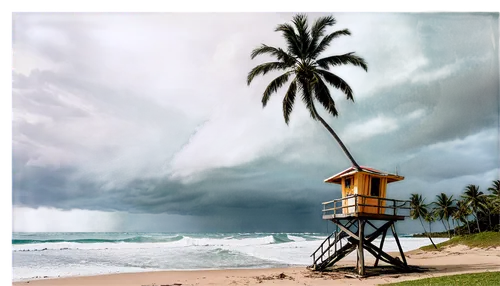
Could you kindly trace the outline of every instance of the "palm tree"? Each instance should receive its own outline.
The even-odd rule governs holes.
[[[437,247],[434,243],[431,237],[431,236],[426,230],[423,223],[422,218],[426,216],[429,212],[428,213],[427,207],[424,203],[424,200],[420,194],[411,194],[410,201],[410,208],[411,206],[410,217],[413,219],[419,219],[424,231],[430,240],[433,246],[437,249]]]
[[[491,180],[491,185],[492,186],[488,187],[488,191],[490,191],[492,195],[500,197],[500,180],[493,180],[492,182]]]
[[[471,209],[470,209],[465,201],[461,200],[458,200],[456,204],[456,208],[452,215],[453,219],[454,219],[463,223],[467,225],[469,235],[471,232],[468,217],[471,213]]]
[[[492,215],[496,208],[495,204],[494,204],[493,200],[489,199],[489,197],[485,195],[484,196],[480,205],[480,209],[488,218],[488,220],[489,230],[493,230],[491,219],[491,215]]]
[[[436,218],[435,214],[433,210],[430,210],[425,214],[424,219],[429,225],[429,233],[432,234],[432,231],[431,226],[434,221],[435,223]]]
[[[248,86],[256,76],[265,74],[271,71],[285,72],[270,82],[263,94],[262,101],[263,107],[265,107],[271,95],[276,92],[292,78],[283,100],[283,112],[285,123],[288,124],[297,93],[299,93],[312,118],[319,121],[330,133],[336,140],[352,164],[357,170],[361,169],[339,137],[335,132],[319,114],[315,105],[316,100],[334,117],[339,115],[329,90],[328,85],[332,86],[344,93],[348,100],[354,101],[352,89],[343,79],[328,70],[331,67],[349,64],[360,67],[367,71],[367,65],[363,58],[359,57],[352,52],[340,55],[336,55],[318,58],[330,45],[332,41],[338,37],[351,34],[348,29],[340,30],[325,35],[326,28],[334,25],[336,21],[334,17],[330,16],[318,18],[309,29],[307,15],[299,14],[293,17],[292,24],[287,23],[278,25],[275,31],[281,32],[287,44],[286,49],[277,48],[263,44],[252,51],[251,56],[252,60],[259,55],[266,54],[274,57],[276,61],[266,62],[255,67],[248,73],[247,82]]]
[[[466,187],[463,195],[462,196],[466,203],[471,209],[474,216],[476,220],[478,229],[478,232],[481,232],[480,227],[478,213],[483,205],[484,198],[485,198],[484,194],[480,191],[478,186],[470,184]]]
[[[492,186],[487,190],[491,192],[490,198],[494,207],[494,211],[498,212],[499,218],[498,216],[498,221],[500,224],[500,180],[495,180],[492,182]],[[499,230],[500,232],[500,227]]]
[[[438,201],[434,202],[436,206],[435,210],[437,215],[442,222],[445,228],[448,233],[449,238],[451,238],[450,229],[449,219],[452,213],[455,211],[456,207],[453,206],[453,195],[449,197],[444,193],[440,193],[442,194],[436,196]]]

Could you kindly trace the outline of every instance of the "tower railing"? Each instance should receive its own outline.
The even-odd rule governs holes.
[[[323,202],[323,216],[327,216],[330,218],[351,216],[355,216],[361,214],[373,214],[391,216],[399,216],[406,217],[410,215],[410,201],[391,199],[364,195],[354,194],[342,198],[333,200],[331,201]]]

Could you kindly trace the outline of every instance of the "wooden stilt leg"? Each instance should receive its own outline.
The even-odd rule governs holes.
[[[387,228],[383,233],[380,245],[380,248],[382,251],[384,243],[387,231]],[[379,253],[376,257],[376,259],[374,265],[376,268],[378,265],[378,263],[380,258],[380,254]]]
[[[375,256],[380,255],[380,259],[389,263],[397,267],[403,268],[407,268],[407,266],[400,260],[392,257],[383,251],[378,247],[367,241],[364,245],[365,249]]]
[[[364,262],[364,253],[363,251],[364,247],[363,242],[364,244],[364,231],[365,221],[363,220],[358,220],[358,227],[359,232],[358,237],[359,235],[358,254],[358,274],[361,275],[365,275]]]
[[[359,241],[357,241],[356,246],[358,249],[358,251],[356,251],[356,271],[360,272],[359,271]],[[361,229],[360,226],[359,219],[358,222],[358,234],[360,229]]]
[[[399,251],[401,255],[402,260],[405,266],[407,266],[407,264],[404,253],[402,249],[401,245],[396,232],[395,226],[396,225],[392,224],[391,229],[393,234],[398,247]]]

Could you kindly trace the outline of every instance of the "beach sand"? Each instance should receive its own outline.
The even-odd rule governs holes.
[[[195,271],[167,271],[132,273],[51,279],[45,279],[16,282],[12,285],[57,286],[86,286],[91,285],[100,286],[150,286],[173,285],[177,286],[198,285],[225,285],[229,286],[246,285],[362,285],[375,285],[400,281],[454,274],[493,271],[500,271],[500,248],[482,249],[470,249],[465,246],[454,246],[441,251],[426,252],[419,250],[411,251],[406,254],[408,264],[428,268],[428,271],[417,273],[402,273],[382,274],[365,278],[358,278],[354,275],[346,275],[346,272],[329,272],[321,273],[311,271],[303,267],[264,269],[205,270]],[[343,261],[343,266],[355,266],[355,261]],[[366,261],[366,265],[373,264],[374,259],[370,256]]]

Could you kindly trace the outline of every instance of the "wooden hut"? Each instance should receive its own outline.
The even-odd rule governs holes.
[[[387,184],[390,183],[403,180],[405,178],[396,174],[391,174],[367,167],[361,167],[360,171],[353,167],[351,167],[329,178],[325,179],[325,183],[333,183],[341,185],[342,195],[342,214],[386,214],[386,198]]]

